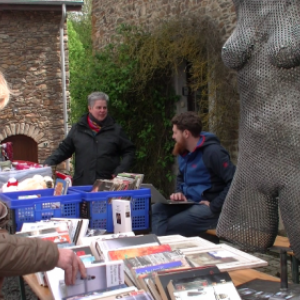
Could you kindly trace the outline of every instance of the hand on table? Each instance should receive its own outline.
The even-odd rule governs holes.
[[[76,277],[78,270],[84,279],[86,276],[86,270],[84,265],[80,258],[71,250],[67,249],[58,249],[59,253],[59,258],[57,264],[57,266],[65,271],[65,281],[66,285],[71,285],[75,284]]]

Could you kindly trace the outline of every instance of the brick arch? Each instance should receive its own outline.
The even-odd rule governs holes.
[[[24,135],[30,137],[31,137],[38,145],[42,138],[43,138],[44,134],[40,128],[36,126],[31,124],[21,123],[11,123],[11,124],[4,126],[0,132],[0,142],[8,137],[15,135]]]

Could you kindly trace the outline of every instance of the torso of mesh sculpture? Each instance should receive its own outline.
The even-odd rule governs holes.
[[[292,0],[288,1],[282,0],[235,0],[238,19],[236,28],[232,35],[224,45],[222,51],[223,62],[229,67],[238,70],[238,82],[241,106],[239,137],[239,155],[236,174],[222,210],[217,230],[218,235],[238,244],[245,250],[256,251],[261,251],[272,245],[277,234],[278,226],[278,203],[281,211],[282,218],[296,256],[300,257],[300,193],[300,36],[300,1]]]

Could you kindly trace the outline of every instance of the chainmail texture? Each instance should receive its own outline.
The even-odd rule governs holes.
[[[236,173],[222,211],[217,228],[217,235],[241,246],[244,250],[253,251],[263,251],[272,245],[276,237],[278,229],[278,204],[280,209],[284,225],[296,257],[300,259],[300,78],[300,0],[234,0],[238,18],[235,30],[223,47],[222,56],[224,63],[229,67],[238,71],[238,82],[240,97],[239,155]]]

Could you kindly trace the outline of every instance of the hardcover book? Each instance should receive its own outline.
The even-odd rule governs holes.
[[[215,274],[210,274],[203,276],[194,277],[182,279],[172,280],[167,284],[168,295],[171,300],[184,300],[189,298],[203,300],[217,300],[221,299],[228,300],[241,300],[241,299],[228,273],[219,273]]]
[[[186,278],[195,278],[200,276],[204,276],[210,274],[216,274],[220,273],[219,269],[217,267],[213,266],[207,266],[209,267],[194,268],[174,270],[170,270],[158,272],[154,272],[152,275],[153,281],[155,283],[160,295],[163,300],[170,300],[170,297],[168,295],[167,286],[171,280],[182,280]]]

